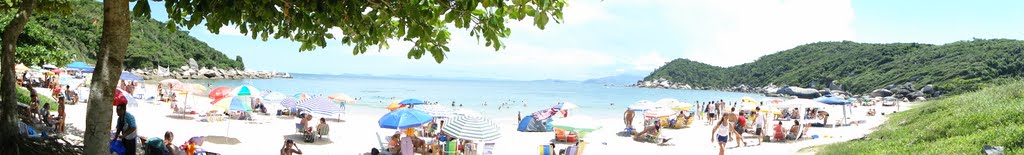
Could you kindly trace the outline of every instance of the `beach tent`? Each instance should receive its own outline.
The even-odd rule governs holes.
[[[554,127],[549,124],[553,121],[550,117],[540,120],[535,119],[533,115],[526,115],[519,124],[517,131],[524,132],[545,132],[552,131]]]
[[[848,100],[844,99],[840,97],[830,96],[832,95],[828,95],[820,97],[819,97],[813,100],[830,105],[844,105],[852,103]]]
[[[142,81],[145,79],[141,77],[133,74],[129,72],[126,72],[122,71],[120,78],[122,80],[138,81]]]
[[[79,70],[85,72],[93,72],[94,69],[95,68],[83,62],[77,61],[75,62],[73,62],[67,65],[66,68],[74,69]]]

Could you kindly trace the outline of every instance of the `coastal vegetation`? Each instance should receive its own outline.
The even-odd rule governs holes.
[[[828,145],[819,150],[818,154],[849,154],[854,152],[858,154],[964,154],[981,152],[983,146],[987,145],[1004,147],[1007,154],[1020,154],[1024,152],[1024,112],[1024,82],[1012,82],[1012,83],[994,87],[986,88],[980,91],[951,96],[938,100],[923,102],[912,109],[902,112],[887,115],[889,119],[874,132],[868,135],[864,139]]]
[[[33,16],[24,33],[20,35],[17,59],[29,65],[35,65],[46,63],[62,66],[74,60],[89,62],[94,64],[99,48],[102,24],[98,22],[101,18],[102,9],[101,2],[91,1],[70,1],[71,5],[76,8],[68,14],[40,14]],[[170,67],[185,66],[190,58],[194,59],[200,67],[230,68],[244,70],[244,65],[238,57],[233,59],[214,49],[198,39],[188,35],[188,31],[167,31],[166,24],[150,18],[136,18],[132,20],[131,38],[124,64],[126,68],[153,68],[157,66]],[[9,14],[0,15],[0,25],[4,25],[14,16]]]
[[[719,67],[684,59],[677,59],[653,71],[645,80],[652,80],[662,78],[674,82],[703,87],[728,87],[742,84],[754,86],[764,86],[770,84],[820,88],[825,88],[830,83],[844,86],[845,90],[854,93],[868,93],[875,89],[884,88],[889,85],[913,82],[919,87],[929,84],[935,85],[938,90],[946,94],[957,94],[977,90],[995,82],[1004,82],[1010,79],[1024,77],[1024,41],[1005,39],[976,39],[968,41],[961,41],[940,45],[913,43],[893,43],[885,44],[846,42],[821,42],[808,44],[760,57],[757,61],[730,67]]]

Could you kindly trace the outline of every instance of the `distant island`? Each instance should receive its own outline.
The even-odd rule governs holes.
[[[849,41],[812,43],[764,56],[753,62],[729,67],[721,67],[684,59],[676,59],[657,69],[633,86],[642,87],[686,89],[705,89],[752,92],[769,94],[782,93],[791,95],[796,94],[829,90],[842,90],[849,93],[882,96],[891,95],[913,99],[920,97],[932,97],[944,94],[958,94],[978,90],[984,86],[1000,84],[1024,76],[1024,41],[1007,39],[975,39],[968,41],[961,41],[940,45],[913,43],[890,43],[886,44],[858,43]]]

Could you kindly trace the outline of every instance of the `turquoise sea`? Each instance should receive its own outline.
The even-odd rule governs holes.
[[[293,74],[294,78],[288,79],[217,80],[198,80],[189,82],[212,85],[212,87],[225,86],[233,87],[246,84],[256,87],[261,90],[271,90],[290,95],[298,93],[329,95],[337,93],[345,93],[360,100],[348,106],[364,106],[383,110],[386,105],[395,100],[414,98],[451,106],[453,101],[456,108],[466,108],[475,110],[488,117],[515,117],[518,111],[525,115],[551,106],[559,102],[572,102],[581,107],[575,112],[585,114],[595,118],[605,118],[620,117],[626,106],[641,100],[655,101],[664,98],[674,98],[684,102],[692,103],[697,101],[724,100],[728,102],[736,101],[745,96],[760,98],[765,97],[758,94],[698,90],[676,90],[621,87],[575,82],[543,81],[464,80],[376,77],[333,75]],[[506,106],[499,108],[502,103]]]

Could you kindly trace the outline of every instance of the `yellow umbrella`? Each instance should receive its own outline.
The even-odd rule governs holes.
[[[746,102],[754,103],[758,102],[751,97],[747,97],[749,96],[745,97],[742,97],[741,100],[742,102]]]
[[[388,110],[393,111],[406,106],[405,104],[399,104],[400,101],[396,100],[397,101],[394,101],[386,107]]]

